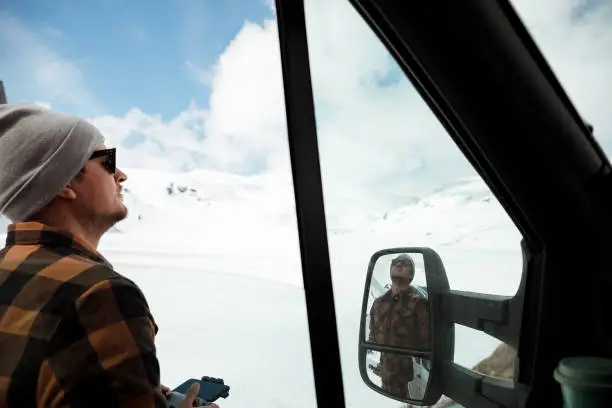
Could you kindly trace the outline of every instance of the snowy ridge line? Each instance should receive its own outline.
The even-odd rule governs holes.
[[[157,270],[168,268],[168,273],[175,271],[187,272],[196,275],[203,275],[230,276],[236,278],[244,278],[248,280],[261,282],[298,290],[303,291],[303,287],[298,285],[287,282],[261,276],[247,274],[234,272],[220,271],[214,271],[206,269],[200,270],[188,266],[172,264],[165,265],[157,263],[153,264],[148,264],[140,262],[128,262],[111,262],[118,273],[129,278],[129,273],[123,273],[122,270],[131,268],[136,269],[147,269],[149,268]]]
[[[152,257],[157,257],[180,256],[189,259],[194,258],[221,259],[226,260],[229,258],[238,260],[248,258],[249,261],[269,260],[275,263],[281,262],[290,264],[295,263],[299,264],[300,260],[298,251],[296,250],[296,257],[295,261],[289,261],[281,256],[277,256],[270,252],[264,252],[260,254],[254,253],[248,253],[248,256],[241,256],[243,250],[237,249],[236,254],[228,253],[209,252],[203,251],[199,252],[195,249],[180,247],[169,246],[152,247],[144,248],[132,247],[128,249],[117,247],[109,247],[105,246],[100,248],[100,252],[107,254],[118,255],[134,255]]]
[[[194,256],[194,262],[203,258],[208,258],[210,263],[219,263],[224,265],[220,268],[224,271],[213,271],[209,269],[211,265],[207,265],[205,270],[196,269],[194,266],[181,265],[190,261],[190,258],[184,259],[180,259],[180,264],[175,262],[177,256],[180,256],[184,254],[171,251],[165,252],[158,251],[144,252],[136,250],[127,250],[123,251],[109,248],[105,248],[100,251],[116,269],[118,273],[129,277],[129,274],[122,273],[123,268],[157,269],[167,269],[170,271],[178,271],[196,274],[218,275],[225,276],[229,275],[242,278],[278,285],[289,288],[303,290],[303,283],[301,280],[301,266],[299,257],[294,266],[292,263],[287,263],[280,259],[275,260],[273,256],[262,256],[260,260],[256,260],[256,263],[266,263],[266,266],[276,267],[285,263],[290,267],[296,266],[300,271],[299,276],[296,280],[300,283],[293,283],[288,280],[280,280],[246,273],[232,272],[227,268],[228,260],[236,259],[235,264],[239,265],[250,264],[251,266],[255,263],[253,258],[258,256],[249,254],[246,259],[240,260],[240,257],[233,257],[230,255],[217,254],[215,255],[203,253]],[[131,260],[122,260],[119,254],[124,255],[139,255],[143,257],[137,261]],[[168,262],[146,262],[156,256],[160,258],[166,258]],[[6,234],[2,234],[0,238],[3,245],[6,239]],[[191,254],[197,254],[192,251]]]

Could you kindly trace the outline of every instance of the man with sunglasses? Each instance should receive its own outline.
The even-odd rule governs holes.
[[[160,380],[160,372],[154,341],[157,328],[144,295],[135,283],[114,271],[113,267],[97,250],[99,240],[113,225],[127,217],[128,211],[122,200],[122,183],[128,178],[116,165],[115,149],[106,148],[102,134],[85,120],[30,104],[10,104],[0,106],[0,213],[10,219],[5,248],[0,251],[0,408],[17,407],[167,407]],[[191,406],[198,387],[193,387],[182,407]]]
[[[380,345],[404,347],[408,349],[424,351],[431,350],[431,337],[428,304],[427,299],[416,291],[411,285],[414,277],[415,267],[413,259],[407,254],[401,254],[391,261],[390,269],[391,287],[388,291],[373,302],[370,312],[369,342]],[[379,365],[374,369],[381,379],[383,389],[395,396],[419,399],[424,396],[409,396],[408,383],[414,379],[413,357],[405,355],[381,352]]]

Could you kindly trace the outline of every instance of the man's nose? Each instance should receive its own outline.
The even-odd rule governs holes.
[[[125,173],[118,168],[116,168],[115,175],[115,176],[118,181],[118,182],[122,182],[126,181],[128,177],[127,176]]]

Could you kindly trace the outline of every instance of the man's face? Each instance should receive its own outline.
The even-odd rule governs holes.
[[[391,277],[392,281],[400,283],[401,282],[409,283],[412,281],[413,271],[412,265],[407,261],[400,261],[398,262],[394,262],[391,267]]]
[[[128,210],[123,201],[121,192],[123,187],[120,185],[128,178],[118,167],[112,175],[105,164],[109,159],[108,155],[92,158],[87,162],[80,177],[75,180],[71,185],[77,196],[74,205],[79,217],[84,218],[98,227],[108,229],[118,222],[126,218],[128,214]],[[107,148],[103,145],[98,147],[96,152]]]

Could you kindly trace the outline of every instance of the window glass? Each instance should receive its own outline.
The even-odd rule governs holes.
[[[546,1],[512,0],[513,5],[573,103],[584,120],[593,126],[595,137],[609,157],[612,153],[612,120],[608,102],[612,88],[609,77],[612,69],[612,5],[609,1],[589,0],[574,1],[570,0]]]
[[[99,249],[120,273],[134,280],[143,290],[159,328],[156,342],[163,384],[173,388],[189,378],[205,376],[220,377],[231,387],[229,399],[218,401],[223,408],[256,406],[312,408],[316,404],[287,139],[282,75],[274,3],[248,0],[146,2],[114,0],[39,2],[27,0],[4,2],[0,9],[0,74],[10,102],[36,101],[55,110],[84,116],[102,130],[109,146],[118,147],[117,163],[128,175],[123,197],[130,214],[103,237]],[[8,221],[2,219],[2,236]]]
[[[522,270],[521,235],[507,214],[406,77],[381,42],[347,0],[306,0],[307,28],[321,161],[327,226],[347,404],[362,406],[398,407],[401,403],[376,394],[361,380],[358,364],[358,347],[361,309],[367,268],[372,254],[380,249],[399,247],[430,247],[441,254],[452,289],[514,296],[519,286]],[[486,334],[457,325],[455,361],[470,369],[493,352],[500,342]],[[389,282],[389,260],[384,260],[385,273],[374,272],[381,289]],[[422,277],[414,278],[417,285],[425,284]],[[416,273],[421,269],[415,257]]]

